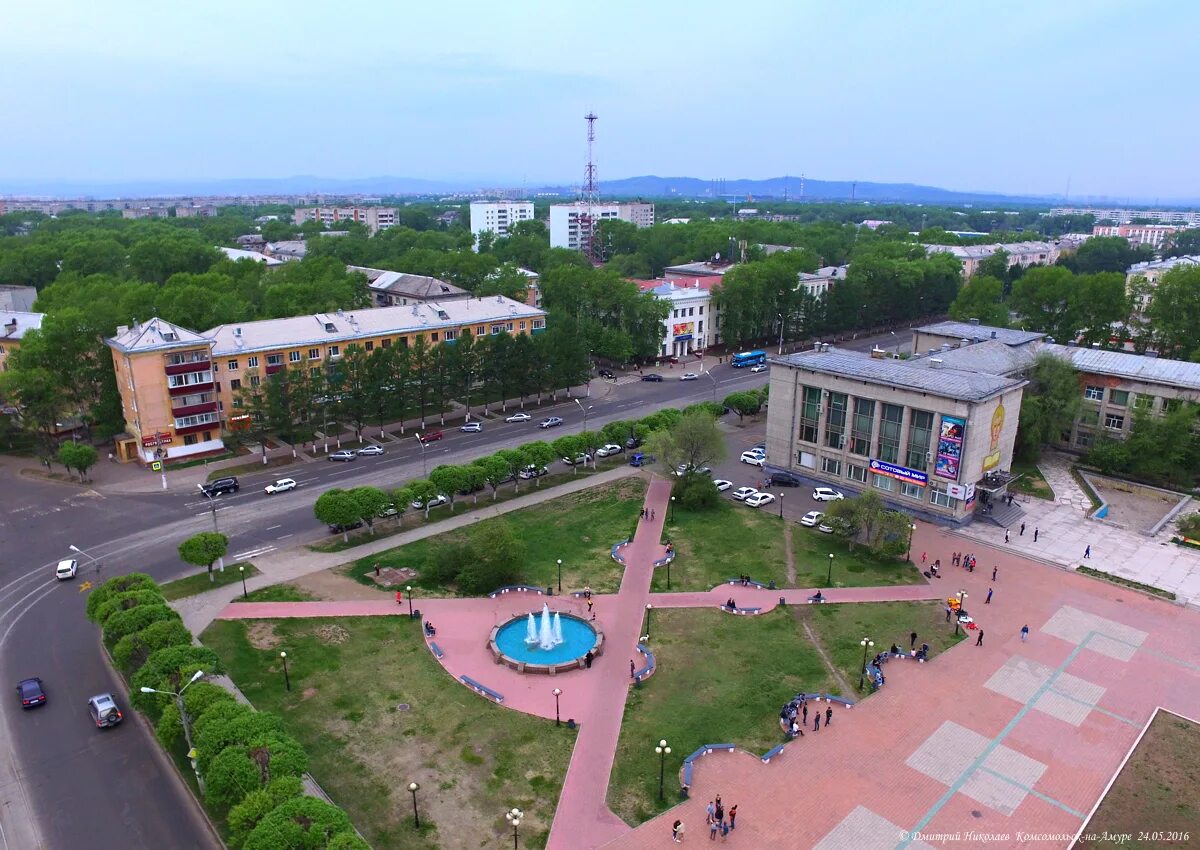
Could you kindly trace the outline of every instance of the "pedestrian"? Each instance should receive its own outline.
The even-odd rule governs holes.
[[[715,795],[715,808],[723,814],[723,806],[720,794]]]
[[[975,646],[982,646],[984,637],[984,631],[980,628]]]
[[[715,818],[718,823],[722,823],[724,820],[725,812],[718,795],[716,803],[715,814]]]
[[[1024,522],[1022,522],[1020,527],[1019,536],[1023,536],[1024,535],[1026,526]]]
[[[584,592],[585,599],[591,599],[592,595],[592,590],[589,585],[585,585]]]
[[[672,839],[674,843],[679,843],[683,841],[684,826],[681,820],[677,819],[673,824],[672,829]]]
[[[585,656],[585,665],[587,669],[591,668],[594,658],[594,654],[590,649]]]
[[[586,603],[587,605],[587,609],[589,613],[592,611],[594,603],[592,599],[588,599]]]
[[[927,554],[926,552],[922,552],[921,559],[922,566],[926,563],[927,558]]]
[[[706,808],[706,822],[711,822],[715,813],[715,807],[714,802],[710,800]]]
[[[1086,559],[1090,559],[1091,553],[1091,549],[1089,544],[1085,549],[1084,558]]]
[[[914,631],[910,633],[910,649],[915,648],[915,643],[918,637],[917,633]]]
[[[1035,528],[1033,538],[1034,542],[1037,544],[1040,531],[1040,529],[1036,527]]]
[[[807,726],[808,707],[806,701],[802,703],[801,709],[802,711],[803,725]]]
[[[1008,529],[1006,527],[1005,532],[1005,539],[1004,541],[1006,544],[1010,542],[1010,533]]]
[[[730,830],[734,830],[736,826],[737,804],[734,804],[729,811],[729,826]]]
[[[1025,642],[1029,633],[1029,628],[1027,624],[1022,626],[1021,633],[1021,638],[1022,642]]]
[[[986,599],[985,600],[985,604],[990,604],[992,597],[993,593],[993,589],[989,588]]]
[[[630,674],[631,678],[635,678],[635,664],[632,658],[630,661]]]
[[[973,555],[970,560],[970,563],[968,571],[973,573],[976,565],[976,560]]]
[[[650,516],[651,521],[655,520],[656,512],[654,509],[651,509]]]
[[[821,715],[819,711],[814,714],[814,732],[819,730],[820,727]]]
[[[993,569],[992,578],[992,582],[995,582],[997,579],[998,566],[994,566]]]
[[[946,609],[946,622],[950,622],[952,611],[951,607],[947,604]]]
[[[831,707],[827,707],[825,714],[825,722],[827,728],[831,723],[833,713],[833,709]]]
[[[717,832],[719,829],[719,825],[715,818],[710,818],[709,822],[710,832],[710,840],[715,840]]]
[[[374,572],[376,577],[380,577],[380,565],[377,561],[374,565]]]
[[[721,826],[722,842],[727,841],[728,835],[730,830],[730,826],[725,821],[721,822]]]

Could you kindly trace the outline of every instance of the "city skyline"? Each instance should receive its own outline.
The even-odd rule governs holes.
[[[20,116],[0,140],[0,193],[19,193],[23,186],[73,181],[101,184],[160,180],[199,184],[222,180],[322,175],[351,180],[389,175],[480,186],[576,185],[583,179],[585,112],[598,113],[596,153],[600,182],[641,175],[760,179],[789,174],[813,179],[916,184],[958,191],[1051,197],[1176,201],[1200,197],[1200,179],[1189,167],[1186,139],[1195,134],[1195,111],[1179,107],[1172,80],[1186,78],[1189,37],[1200,11],[1182,2],[1161,4],[1153,17],[1116,2],[944,9],[925,2],[897,8],[760,3],[736,19],[718,4],[611,4],[591,10],[532,3],[515,12],[471,3],[450,21],[439,9],[354,7],[336,21],[315,6],[265,2],[253,11],[220,1],[199,10],[130,3],[117,12],[71,1],[51,20],[27,6],[12,11],[0,44],[14,65],[37,70],[1,96],[6,114]],[[1154,75],[1120,69],[1111,57],[1149,41],[1154,44]]]

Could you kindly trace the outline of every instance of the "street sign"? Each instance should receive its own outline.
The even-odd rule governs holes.
[[[152,470],[158,472],[162,470],[162,462],[158,461],[154,461],[152,464]]]

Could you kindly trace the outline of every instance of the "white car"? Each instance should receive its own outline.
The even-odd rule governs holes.
[[[369,445],[357,450],[356,454],[360,456],[371,456],[382,455],[386,452],[383,447],[375,445]]]
[[[757,466],[761,468],[765,461],[765,454],[752,450],[743,452],[740,457],[740,462]]]
[[[483,424],[480,422],[469,422],[460,427],[460,432],[467,433],[478,433],[483,431]]]
[[[743,501],[759,493],[759,491],[752,487],[741,487],[734,491],[731,495],[732,498],[739,501]]]
[[[775,495],[760,492],[744,500],[746,505],[757,508],[771,503],[775,501]]]
[[[690,471],[700,475],[711,475],[712,471],[710,467],[705,466],[693,467],[689,464],[679,464],[676,469],[676,475],[681,477]]]
[[[613,444],[607,444],[598,449],[596,453],[598,457],[608,457],[620,453],[622,449],[619,445]]]
[[[680,380],[683,381],[689,381],[698,380],[699,376],[697,373],[688,372],[681,375]]]
[[[818,531],[823,533],[830,534],[834,533],[834,528],[830,525],[825,523],[821,523],[817,528]]]
[[[800,525],[808,527],[812,527],[816,526],[824,515],[823,512],[817,511],[809,511],[800,519]]]
[[[264,492],[268,495],[285,492],[296,488],[298,484],[294,479],[288,478],[283,478],[275,481],[264,488]]]
[[[546,466],[541,467],[540,471],[536,466],[530,465],[520,471],[518,477],[523,480],[527,480],[539,477],[548,474],[549,468]]]
[[[427,507],[433,508],[450,503],[449,497],[445,495],[439,494],[430,499]],[[415,500],[411,502],[412,509],[420,510],[426,507],[422,501]]]
[[[715,479],[713,483],[718,491],[722,492],[728,490],[732,487],[732,482],[724,479]]]
[[[561,459],[564,464],[571,466],[589,463],[592,459],[591,455],[586,453],[582,453],[573,458],[568,457],[564,457]]]
[[[768,364],[757,364],[751,368],[751,373],[760,373],[768,370]]]
[[[532,417],[526,413],[516,413],[505,418],[504,422],[510,423],[531,421]]]
[[[74,559],[66,559],[58,562],[56,566],[55,573],[56,579],[63,580],[74,578],[77,572],[77,561]]]
[[[823,502],[842,500],[845,498],[843,494],[831,488],[825,487],[818,487],[813,490],[812,499]]]
[[[553,416],[545,419],[539,424],[539,428],[546,429],[553,427],[561,426],[564,420],[561,417]]]

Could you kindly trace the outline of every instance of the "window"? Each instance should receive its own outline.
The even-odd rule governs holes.
[[[1093,436],[1092,432],[1081,429],[1075,434],[1074,446],[1081,448],[1089,448],[1092,444],[1093,440]]]
[[[949,494],[947,485],[934,483],[930,488],[930,500],[931,504],[946,508],[955,509],[959,500]]]
[[[1084,393],[1084,399],[1092,401],[1102,401],[1103,397],[1103,388],[1099,386],[1086,385]]]
[[[381,340],[381,347],[386,349],[391,347],[392,340],[389,338],[385,338]]]
[[[834,393],[830,392],[828,401],[826,425],[826,445],[831,448],[838,449],[845,449],[845,431],[848,397],[845,393]]]
[[[289,354],[289,363],[295,363],[300,362],[302,358],[301,356],[301,352],[297,351],[290,351]]]
[[[367,340],[365,344],[365,350],[369,352],[374,350],[374,341]]]
[[[504,331],[504,327],[502,324],[495,324],[491,326],[491,335],[497,335]]]
[[[328,351],[329,349],[329,356],[331,359],[340,357],[340,346],[336,345],[330,345]]]
[[[541,329],[545,327],[545,319],[534,319],[532,325],[532,329]]]
[[[283,364],[283,354],[271,354],[267,356],[267,366],[278,366]]]
[[[485,325],[480,325],[475,328],[475,335],[478,336],[485,334]]]
[[[703,326],[704,324],[702,319],[698,324],[698,332],[703,335],[704,328]]]
[[[1079,424],[1096,427],[1099,423],[1099,409],[1082,409],[1079,415]]]
[[[799,439],[804,442],[817,444],[819,423],[821,392],[818,388],[803,386]]]
[[[239,397],[235,397],[232,402],[234,408],[243,408],[243,400]]]
[[[875,488],[885,491],[890,492],[894,489],[895,479],[888,476],[877,474],[872,474],[872,483]]]
[[[1156,400],[1154,396],[1143,394],[1137,394],[1134,398],[1134,408],[1139,411],[1150,412],[1153,408]]]
[[[921,500],[923,496],[922,487],[916,484],[905,482],[900,482],[900,492],[902,496],[917,500]]]
[[[878,457],[886,463],[899,463],[899,455],[900,435],[903,419],[904,407],[897,405],[884,403],[883,408],[880,427]]]
[[[260,384],[260,378],[256,375],[251,375],[249,381],[250,379],[250,387],[258,387]]]
[[[197,439],[196,435],[192,434],[184,435],[184,445],[194,445],[197,443]]]
[[[241,387],[241,379],[231,379],[230,383],[230,387],[231,391],[238,391]]]
[[[211,383],[213,379],[211,371],[204,371],[168,376],[168,385],[171,389],[194,385]]]
[[[841,476],[841,461],[834,458],[822,458],[822,471],[827,474],[835,476]]]
[[[321,367],[310,367],[310,375],[312,378],[316,378],[320,377],[321,373]]]
[[[250,368],[257,368],[259,365],[259,361],[257,356],[251,356],[248,358],[247,367]]]
[[[1110,390],[1109,397],[1109,404],[1123,407],[1128,405],[1129,391],[1114,390]]]
[[[704,313],[704,308],[705,307],[701,306],[698,309],[698,315],[703,317]]]
[[[1122,430],[1124,426],[1125,416],[1110,413],[1105,415],[1104,423],[1106,428],[1113,430]]]
[[[227,361],[227,371],[237,371],[239,368],[239,361],[236,359],[231,359]]]
[[[430,341],[435,343],[439,341],[439,332],[430,332]]]
[[[524,331],[526,328],[526,321],[523,320],[519,322],[519,330]]]
[[[457,330],[446,330],[443,335],[445,341],[451,341],[457,338]]]
[[[927,411],[913,410],[910,413],[910,423],[909,434],[905,465],[910,468],[924,471],[927,467],[930,451],[933,428],[933,414]]]
[[[192,416],[178,417],[174,420],[176,429],[185,428],[203,424],[213,423],[217,421],[216,413],[206,413]]]
[[[865,483],[866,479],[867,471],[865,467],[859,466],[852,464],[847,464],[847,478],[860,483]]]
[[[854,402],[854,413],[851,432],[850,453],[866,457],[870,455],[871,442],[874,427],[875,400],[856,398]]]
[[[308,359],[311,360],[319,360],[321,356],[319,348],[310,348],[307,353]]]

